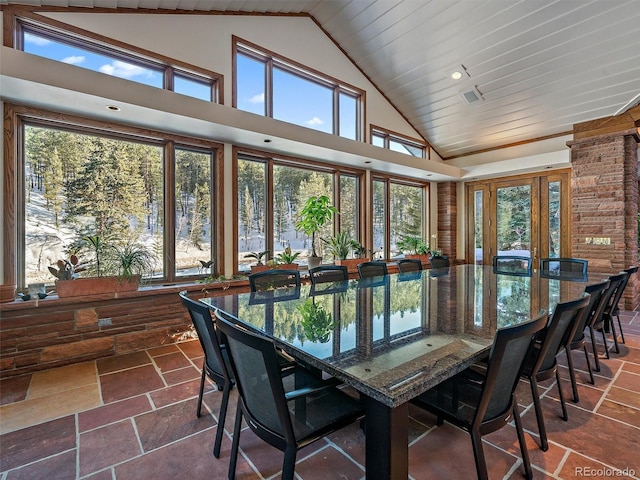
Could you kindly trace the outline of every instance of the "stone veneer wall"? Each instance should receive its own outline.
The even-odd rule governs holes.
[[[593,135],[580,133],[577,139],[568,143],[571,148],[572,174],[572,256],[589,260],[590,269],[614,272],[638,264],[637,220],[638,206],[638,136],[636,128],[599,134],[596,129]],[[640,306],[640,281],[635,274],[625,291],[623,308],[632,310]]]
[[[438,234],[437,248],[443,251],[443,255],[449,255],[452,265],[457,258],[457,195],[455,182],[437,183],[437,197],[438,205],[437,209],[438,215],[438,221],[437,236]]]
[[[179,291],[188,288],[176,286],[144,289],[128,294],[118,294],[118,298],[108,294],[89,297],[82,299],[60,299],[52,297],[41,300],[17,301],[0,304],[0,378],[19,375],[49,368],[126,353],[177,342],[195,337],[191,321],[178,296]],[[190,294],[194,299],[203,296],[203,285],[192,285]],[[211,296],[229,293],[218,286],[211,288],[207,294]],[[242,290],[249,291],[245,280],[241,286]]]

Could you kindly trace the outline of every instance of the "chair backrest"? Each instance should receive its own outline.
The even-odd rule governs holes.
[[[538,348],[533,350],[536,354],[532,361],[535,365],[537,359],[537,368],[532,365],[530,366],[534,372],[552,369],[556,364],[556,356],[560,350],[564,350],[569,340],[574,336],[578,322],[582,314],[588,305],[590,300],[590,294],[585,292],[580,298],[573,300],[558,303],[555,308],[546,328],[538,336],[541,343]]]
[[[590,294],[589,302],[587,306],[583,311],[576,323],[575,333],[574,333],[570,341],[578,341],[584,337],[584,330],[591,322],[599,307],[602,297],[608,288],[610,283],[608,279],[600,283],[586,286],[583,292]]]
[[[619,284],[611,299],[607,310],[611,313],[618,311],[618,305],[626,287],[629,281],[631,274],[630,269],[626,269],[619,274],[624,274],[624,278],[622,280]]]
[[[214,319],[212,318],[210,309],[203,303],[192,299],[188,297],[186,292],[184,291],[179,294],[182,304],[188,311],[197,334],[205,356],[205,363],[209,374],[213,376],[215,381],[219,386],[223,386],[233,378],[228,368],[221,350],[219,338],[214,326]]]
[[[501,255],[493,257],[493,272],[498,273],[511,274],[528,275],[532,275],[532,258],[524,256]]]
[[[336,282],[348,280],[348,270],[346,266],[336,265],[323,265],[308,270],[312,285],[319,283]]]
[[[295,438],[285,397],[285,393],[274,343],[265,336],[252,332],[239,325],[220,311],[216,311],[217,326],[226,338],[231,364],[247,421],[255,432],[266,441],[273,444],[281,444],[286,440],[290,444],[295,444]]]
[[[500,417],[507,413],[511,409],[513,394],[519,381],[523,363],[530,349],[535,335],[545,327],[548,317],[546,312],[542,312],[530,321],[499,329],[495,335],[488,360],[487,369],[483,391],[474,419],[474,423],[484,423]]]
[[[277,288],[290,287],[300,287],[301,284],[299,270],[271,269],[251,274],[248,277],[250,288],[252,292]]]
[[[360,278],[365,278],[377,276],[383,276],[388,274],[387,264],[385,262],[375,261],[371,261],[358,264],[358,269]]]
[[[563,274],[575,274],[578,276],[585,276],[587,273],[588,261],[584,259],[572,258],[542,258],[540,261],[540,270],[544,272],[555,272]]]
[[[450,261],[448,256],[434,255],[436,256],[431,257],[430,263],[432,268],[446,268],[450,266]]]
[[[596,308],[592,317],[587,325],[593,328],[602,328],[604,321],[604,314],[611,302],[612,298],[620,284],[624,280],[625,273],[609,276],[609,285],[602,295],[599,303]]]
[[[408,259],[399,259],[397,262],[398,269],[400,273],[413,272],[419,271],[423,270],[422,263],[419,259]]]

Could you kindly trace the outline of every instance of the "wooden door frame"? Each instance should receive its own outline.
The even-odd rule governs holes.
[[[534,268],[538,263],[538,259],[549,255],[549,242],[542,239],[549,238],[549,223],[543,219],[548,218],[549,210],[549,184],[553,182],[560,182],[560,256],[571,256],[571,169],[563,169],[546,172],[474,181],[466,184],[466,210],[467,214],[466,223],[468,233],[465,248],[465,253],[468,263],[475,263],[475,192],[482,191],[483,253],[482,264],[490,265],[493,256],[497,250],[497,188],[530,184],[531,188],[531,251],[534,258]]]

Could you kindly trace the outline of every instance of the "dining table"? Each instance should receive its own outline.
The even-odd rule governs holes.
[[[497,329],[532,319],[542,310],[552,313],[557,303],[578,298],[587,285],[603,281],[608,277],[603,274],[568,276],[535,270],[524,273],[498,273],[490,266],[465,264],[444,268],[311,285],[306,283],[297,288],[280,288],[261,292],[237,293],[201,299],[214,311],[220,310],[240,324],[272,339],[277,346],[302,363],[336,378],[358,391],[365,410],[365,479],[408,479],[409,404],[412,399],[488,355]]]

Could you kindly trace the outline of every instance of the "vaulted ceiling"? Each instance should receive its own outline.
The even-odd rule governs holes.
[[[636,0],[491,0],[158,0],[47,0],[19,2],[0,0],[0,4],[21,3],[40,5],[209,11],[213,10],[247,12],[308,13],[386,96],[443,158],[451,158],[498,147],[562,135],[572,130],[573,124],[614,115],[640,102],[640,2]],[[456,70],[462,75],[458,81],[451,78]]]

